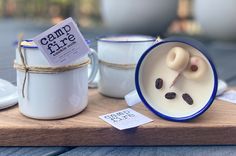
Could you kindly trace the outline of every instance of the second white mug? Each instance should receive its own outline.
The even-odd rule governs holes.
[[[98,57],[100,62],[99,65],[99,69],[100,79],[98,83],[98,88],[99,92],[106,96],[118,98],[124,98],[124,96],[135,88],[134,79],[135,68],[136,64],[143,52],[152,45],[156,38],[150,36],[140,35],[116,35],[118,36],[113,36],[101,37],[98,41]]]

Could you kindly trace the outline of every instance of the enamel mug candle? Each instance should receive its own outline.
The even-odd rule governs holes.
[[[142,101],[147,108],[155,114],[165,119],[173,121],[183,121],[195,118],[202,114],[210,107],[214,100],[217,92],[218,84],[218,80],[216,70],[214,64],[206,54],[207,51],[202,44],[197,41],[191,39],[181,38],[171,38],[165,39],[155,44],[145,51],[140,58],[136,67],[135,78],[136,92],[141,101],[136,97],[135,90],[125,97],[127,102],[130,106],[138,102]]]
[[[99,62],[99,67],[100,79],[98,83],[98,88],[99,92],[106,96],[118,98],[124,98],[124,96],[135,88],[134,79],[135,67],[137,62],[139,58],[146,49],[152,45],[155,40],[156,39],[150,36],[140,35],[117,35],[115,36],[111,36],[103,37],[98,40],[98,55],[100,63]]]
[[[18,98],[20,112],[26,116],[33,118],[40,119],[55,119],[68,117],[78,113],[85,109],[87,105],[88,101],[88,83],[90,84],[96,75],[98,64],[97,56],[95,51],[91,49],[88,55],[85,56],[68,65],[64,66],[60,66],[52,67],[43,55],[35,44],[29,40],[21,42],[21,53],[20,52],[19,48],[16,49],[16,58],[14,66],[17,70],[17,83],[19,99]],[[92,61],[92,71],[88,79],[88,71],[89,57]],[[23,64],[21,55],[22,53],[24,62]],[[26,65],[27,69],[25,68],[24,64]]]

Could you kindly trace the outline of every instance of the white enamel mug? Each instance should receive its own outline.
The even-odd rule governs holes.
[[[135,70],[135,66],[143,52],[152,45],[156,38],[150,36],[140,35],[118,35],[114,36],[101,37],[98,41],[98,57],[100,61],[99,66],[99,70],[100,78],[98,84],[98,88],[99,92],[106,96],[118,98],[123,98],[126,94],[135,89],[134,78]]]
[[[76,114],[80,112],[85,109],[88,103],[88,86],[93,80],[97,72],[98,68],[98,62],[97,55],[95,51],[91,49],[88,55],[81,58],[70,64],[79,64],[84,62],[90,58],[92,63],[92,71],[88,79],[88,69],[87,65],[74,69],[63,72],[55,73],[27,73],[27,74],[24,92],[25,93],[25,97],[22,96],[22,90],[25,73],[21,71],[17,70],[17,85],[19,97],[19,106],[20,112],[26,116],[33,118],[40,119],[56,119],[68,117]],[[24,41],[21,45],[22,50],[26,59],[27,66],[51,67],[46,59],[33,42],[28,40],[29,41]],[[19,52],[17,47],[16,52],[16,63],[22,64]]]

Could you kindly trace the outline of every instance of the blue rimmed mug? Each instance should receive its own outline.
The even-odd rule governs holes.
[[[17,70],[17,78],[18,100],[20,112],[26,116],[33,118],[40,119],[56,119],[68,117],[76,114],[80,112],[85,109],[88,103],[88,87],[94,79],[98,70],[98,62],[97,53],[91,48],[88,54],[65,66],[58,66],[55,68],[63,68],[67,67],[69,70],[65,70],[53,72],[42,72],[36,71],[32,72],[24,70],[24,68],[20,54],[20,50],[16,47],[16,59],[14,65]],[[38,47],[30,40],[26,40],[21,43],[20,47],[23,54],[26,65],[34,70],[34,68],[47,70],[47,69],[52,67],[40,51]],[[88,70],[89,58],[91,61],[91,72],[88,78]],[[73,66],[73,68],[68,68]]]
[[[206,54],[207,51],[202,44],[197,41],[190,39],[177,37],[179,38],[169,38],[161,41],[155,44],[145,51],[140,58],[136,67],[135,75],[135,79],[136,91],[131,92],[130,94],[126,96],[126,101],[132,105],[140,101],[138,99],[139,97],[146,107],[152,112],[158,116],[167,120],[176,121],[183,121],[192,119],[197,117],[202,114],[210,107],[214,100],[217,92],[218,80],[216,70],[214,65],[211,60]],[[167,64],[166,64],[168,52],[175,47],[181,47],[190,53],[190,58],[197,57],[201,59],[205,62],[205,66],[201,66],[196,70],[201,70],[206,68],[206,72],[198,79],[194,79],[183,74],[180,75],[175,85],[171,87],[171,84],[176,77],[179,73],[169,68]],[[162,80],[162,88],[157,89],[156,82],[158,78]],[[167,99],[166,96],[167,93],[174,93],[175,95],[174,99]],[[190,97],[193,103],[188,103],[189,101],[186,102],[186,94]]]

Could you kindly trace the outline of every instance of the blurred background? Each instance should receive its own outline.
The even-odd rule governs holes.
[[[17,34],[21,32],[25,33],[25,38],[32,38],[38,34],[46,30],[51,26],[70,16],[78,23],[79,27],[85,38],[92,41],[91,47],[96,48],[96,37],[103,35],[114,34],[145,34],[155,36],[160,36],[164,38],[171,36],[185,36],[197,39],[204,43],[208,49],[208,53],[215,63],[217,68],[218,73],[222,79],[226,80],[231,85],[236,85],[236,63],[234,63],[236,58],[236,0],[230,0],[225,1],[219,0],[150,0],[146,1],[142,0],[0,0],[0,77],[15,83],[15,72],[12,65],[15,55],[15,47],[13,44],[17,38]]]
[[[166,33],[176,33],[199,34],[200,30],[199,24],[194,21],[192,9],[193,1],[191,0],[150,0],[147,2],[140,0],[118,0],[120,1],[112,0],[0,0],[0,15],[1,19],[16,20],[29,20],[41,26],[47,24],[55,24],[70,16],[74,18],[82,28],[98,28],[105,27],[119,33],[138,33],[156,35],[159,33],[163,34]]]

